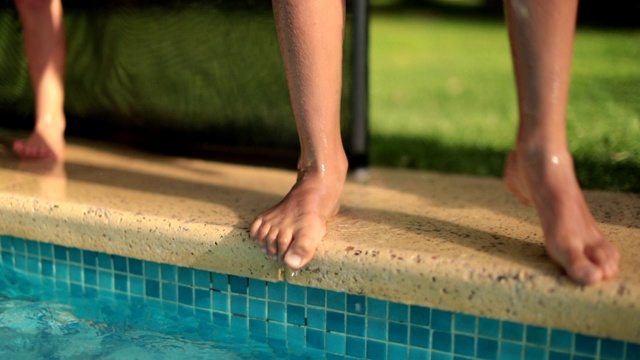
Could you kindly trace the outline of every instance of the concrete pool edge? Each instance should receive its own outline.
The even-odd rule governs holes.
[[[372,169],[369,183],[350,182],[345,190],[343,212],[329,224],[329,233],[320,246],[315,260],[305,269],[293,275],[284,273],[286,282],[483,316],[569,330],[584,334],[640,342],[640,281],[637,261],[638,247],[630,240],[640,236],[640,221],[632,218],[640,208],[640,201],[636,195],[589,192],[587,196],[597,217],[609,220],[602,226],[625,256],[620,276],[614,281],[586,288],[571,284],[545,256],[531,211],[511,201],[498,180],[385,169]],[[0,233],[19,237],[153,261],[273,281],[283,280],[282,269],[263,255],[249,239],[246,228],[252,214],[285,193],[295,177],[293,172],[145,155],[121,149],[116,151],[71,145],[62,185],[54,183],[61,177],[26,170],[10,155],[2,155],[0,171]],[[624,210],[624,214],[604,216],[613,206]],[[175,190],[172,183],[192,188]],[[256,202],[246,199],[256,195]]]

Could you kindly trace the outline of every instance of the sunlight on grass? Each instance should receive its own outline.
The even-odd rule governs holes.
[[[388,166],[405,166],[431,170],[500,176],[505,155],[512,145],[517,125],[517,104],[505,22],[494,19],[443,17],[424,9],[395,13],[374,13],[371,20],[370,70],[372,159],[373,164]],[[586,187],[607,188],[640,191],[636,174],[640,166],[640,67],[636,65],[640,59],[640,31],[611,31],[590,29],[579,31],[576,38],[570,99],[567,116],[569,139],[581,179]],[[614,175],[602,169],[621,168],[620,176],[632,176],[619,184]]]

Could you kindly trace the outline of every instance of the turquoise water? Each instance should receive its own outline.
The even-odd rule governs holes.
[[[487,359],[580,360],[613,359],[640,360],[640,344],[590,336],[558,329],[530,325],[381,300],[364,296],[210,272],[66,247],[0,235],[0,359],[378,359],[385,360],[408,359],[453,360]]]
[[[0,358],[5,359],[266,359],[289,358],[324,358],[323,352],[311,350],[295,352],[278,345],[252,339],[246,331],[233,331],[227,327],[212,324],[210,317],[179,313],[177,308],[159,306],[160,304],[133,302],[126,298],[101,295],[76,297],[70,294],[60,297],[50,289],[44,289],[38,278],[2,267],[0,274]]]

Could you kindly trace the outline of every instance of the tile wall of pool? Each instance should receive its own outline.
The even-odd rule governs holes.
[[[323,350],[329,359],[488,359],[584,360],[591,359],[640,359],[640,344],[588,336],[560,330],[451,312],[420,306],[413,306],[356,295],[216,273],[54,245],[7,236],[0,236],[1,260],[3,268],[37,277],[42,285],[60,293],[66,292],[88,297],[106,295],[173,308],[186,315],[196,314],[218,325],[245,331],[255,338],[282,342],[286,347],[301,350],[308,348]]]

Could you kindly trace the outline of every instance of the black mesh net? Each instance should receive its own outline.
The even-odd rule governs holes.
[[[65,111],[67,118],[67,133],[72,135],[128,142],[173,152],[200,151],[223,153],[245,153],[296,158],[298,144],[270,2],[246,0],[80,1],[64,1],[67,50]],[[20,21],[12,1],[0,0],[0,127],[28,129],[33,126],[33,97],[23,47]],[[345,38],[342,126],[345,134],[350,128],[351,30],[349,14]]]

